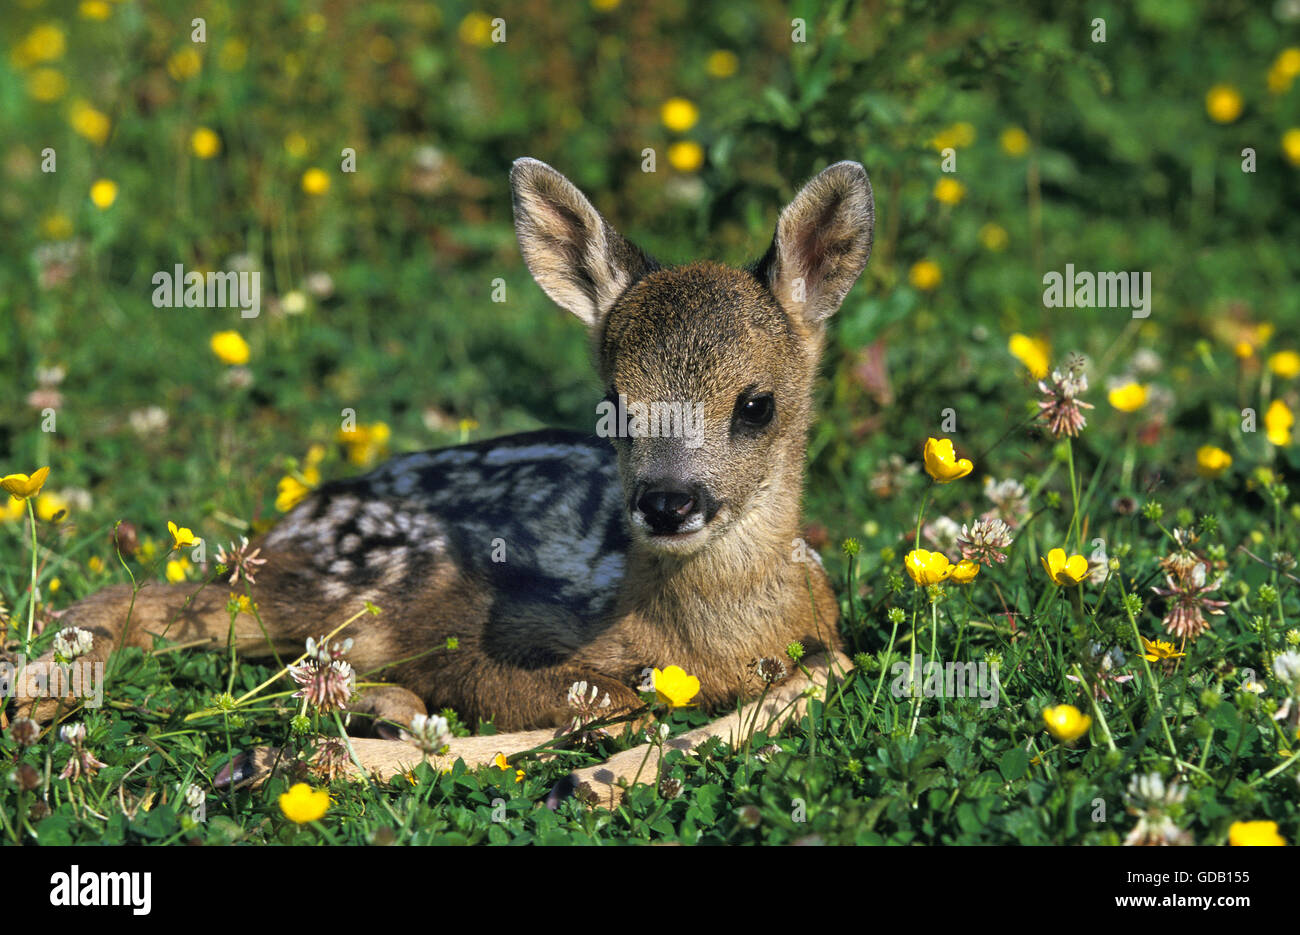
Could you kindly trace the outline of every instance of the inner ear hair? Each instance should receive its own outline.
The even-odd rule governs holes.
[[[516,233],[524,260],[537,284],[558,304],[592,327],[598,324],[622,293],[644,274],[658,267],[653,260],[621,236],[568,179],[546,164],[531,158],[520,158],[512,165],[511,180]]]

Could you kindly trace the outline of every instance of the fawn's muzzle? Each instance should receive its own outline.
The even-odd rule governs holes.
[[[706,490],[698,485],[685,485],[673,482],[643,483],[635,501],[634,520],[641,520],[652,535],[671,535],[693,532],[703,527],[716,511],[716,505]]]

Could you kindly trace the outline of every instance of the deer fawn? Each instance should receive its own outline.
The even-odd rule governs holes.
[[[353,624],[348,659],[359,673],[380,668],[394,686],[365,693],[351,708],[382,723],[406,724],[414,714],[445,706],[519,734],[453,741],[449,755],[485,763],[494,751],[526,750],[571,721],[565,694],[578,680],[609,694],[615,712],[640,706],[635,688],[647,667],[677,664],[701,680],[700,702],[715,709],[760,696],[754,661],[784,655],[788,643],[803,642],[814,678],[824,678],[839,649],[837,600],[818,561],[795,561],[812,389],[828,317],[834,313],[870,258],[874,208],[868,176],[857,162],[837,162],[812,179],[781,213],[769,251],[745,271],[707,262],[665,268],[619,235],[567,179],[540,161],[523,158],[511,170],[516,233],[527,267],[546,294],[586,324],[617,427],[609,440],[554,429],[393,458],[366,476],[326,483],[249,547],[262,549],[252,592],[271,642],[250,615],[236,617],[233,637],[245,654],[298,653],[307,637],[320,635],[367,600],[383,612]],[[226,588],[150,585],[132,598],[127,587],[111,587],[68,608],[62,621],[94,633],[93,659],[122,644],[152,647],[155,636],[224,646],[231,634]],[[356,748],[365,766],[389,774],[419,758],[406,742],[358,739]],[[802,673],[769,695],[771,712],[787,711],[809,684]],[[646,430],[644,412],[682,414],[686,432]],[[676,741],[681,746],[737,726],[735,714]],[[622,772],[612,763],[586,776],[610,787]],[[645,758],[635,750],[618,756],[639,765]],[[53,703],[45,700],[35,711],[49,718]]]

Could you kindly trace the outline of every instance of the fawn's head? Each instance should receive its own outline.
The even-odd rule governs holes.
[[[853,162],[837,162],[810,181],[780,214],[771,248],[752,269],[740,270],[705,261],[666,269],[617,233],[575,186],[556,171],[535,159],[518,159],[511,173],[517,239],[532,276],[551,298],[588,324],[607,398],[598,408],[597,434],[609,435],[617,449],[632,535],[658,552],[690,553],[737,525],[784,534],[798,521],[806,433],[811,417],[811,392],[827,318],[836,311],[870,256],[874,215],[873,194],[864,168]]]

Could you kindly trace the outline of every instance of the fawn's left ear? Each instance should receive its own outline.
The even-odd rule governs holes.
[[[780,214],[773,243],[755,270],[785,308],[792,312],[802,311],[806,322],[817,323],[834,314],[870,258],[874,223],[874,198],[866,170],[857,162],[843,161],[830,166],[808,182]]]
[[[523,257],[535,280],[552,299],[592,327],[598,324],[625,290],[647,272],[657,267],[653,260],[619,234],[568,179],[549,166],[530,157],[515,160],[511,175],[516,233]]]

